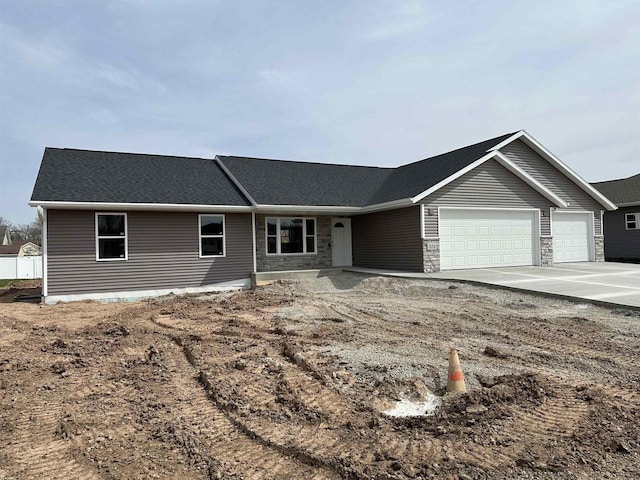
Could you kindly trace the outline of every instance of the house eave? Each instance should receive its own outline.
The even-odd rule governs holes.
[[[238,205],[213,205],[191,204],[171,204],[149,203],[121,203],[99,202],[76,202],[54,201],[47,201],[31,200],[28,205],[34,207],[39,206],[50,209],[96,210],[116,210],[139,211],[172,211],[185,212],[189,211],[208,212],[251,212],[255,207]]]

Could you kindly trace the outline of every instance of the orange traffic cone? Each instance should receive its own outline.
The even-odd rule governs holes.
[[[461,368],[457,350],[452,348],[449,353],[448,381],[446,389],[447,393],[466,393],[466,386]]]

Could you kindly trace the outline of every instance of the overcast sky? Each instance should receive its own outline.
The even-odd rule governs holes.
[[[225,154],[338,163],[393,166],[414,161],[501,134],[525,129],[589,182],[624,177],[640,172],[640,1],[590,0],[568,1],[349,1],[339,0],[189,1],[133,0],[59,1],[0,0],[0,215],[15,223],[28,223],[36,213],[27,206],[45,146],[66,147],[206,157]]]

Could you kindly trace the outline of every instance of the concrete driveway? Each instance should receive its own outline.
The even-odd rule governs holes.
[[[605,263],[568,263],[558,264],[552,267],[542,267],[530,266],[446,271],[424,275],[427,277],[468,281],[539,292],[631,307],[640,308],[640,264],[631,264],[603,262]]]

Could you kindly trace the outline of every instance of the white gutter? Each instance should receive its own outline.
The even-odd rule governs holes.
[[[93,210],[126,210],[159,211],[187,211],[210,212],[251,212],[255,208],[251,206],[225,205],[178,204],[140,203],[118,203],[96,202],[76,202],[54,201],[42,201],[34,200],[29,202],[29,206],[42,206],[43,208],[60,209]]]

